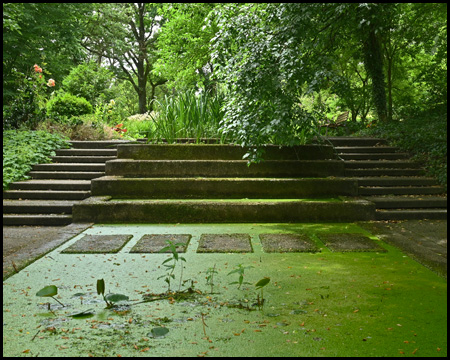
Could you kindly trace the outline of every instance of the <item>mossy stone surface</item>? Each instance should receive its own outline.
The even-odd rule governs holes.
[[[237,233],[233,234],[202,234],[200,238],[197,253],[244,253],[253,252],[249,234],[244,234]]]
[[[72,254],[81,253],[115,253],[119,252],[122,248],[134,235],[130,235],[125,234],[121,235],[85,235],[80,239],[76,242],[67,248],[60,253]]]
[[[346,233],[330,233],[326,234],[322,234],[318,235],[319,239],[324,242],[325,246],[329,248],[332,252],[372,252],[370,251],[379,252],[386,252],[386,250],[377,244],[372,240],[366,236],[360,234]]]
[[[318,252],[319,250],[315,244],[313,240],[310,239],[308,235],[304,234],[285,234],[281,233],[277,234],[270,233],[268,234],[260,234],[259,236],[264,251],[268,253],[279,252]]]
[[[130,251],[130,253],[158,253],[164,248],[168,246],[167,241],[171,241],[175,244],[179,243],[183,243],[183,246],[177,246],[176,249],[178,253],[182,253],[186,252],[187,247],[192,236],[193,235],[187,234],[146,234],[140,239]],[[170,253],[170,249],[164,252],[166,253]]]

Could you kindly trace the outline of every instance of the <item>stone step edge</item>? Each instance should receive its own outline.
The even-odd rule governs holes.
[[[392,209],[431,208],[447,208],[447,198],[434,197],[412,198],[407,198],[397,197],[392,197],[381,198],[373,197],[365,197],[365,199],[372,202],[376,205],[377,209]]]
[[[375,215],[376,220],[422,220],[426,219],[435,220],[447,220],[447,210],[437,209],[425,209],[403,210],[389,210],[377,209]]]
[[[62,215],[32,214],[3,214],[3,225],[10,226],[65,226],[70,224],[73,222],[72,215]]]

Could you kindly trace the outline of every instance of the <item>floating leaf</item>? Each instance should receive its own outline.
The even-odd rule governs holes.
[[[258,281],[255,285],[257,288],[261,288],[265,286],[270,282],[270,278],[266,277],[264,277],[264,278]]]
[[[51,285],[43,288],[36,293],[36,296],[43,297],[51,297],[57,295],[57,293],[58,291],[56,286],[55,285]]]
[[[126,301],[130,298],[128,296],[121,294],[107,294],[105,297],[106,300],[112,302]]]
[[[169,331],[170,330],[164,327],[156,327],[151,329],[151,334],[147,334],[155,338],[160,337],[164,337]]]
[[[307,311],[302,309],[295,309],[291,311],[290,314],[295,314],[295,315],[299,314],[303,314],[307,313]]]
[[[105,288],[105,284],[104,279],[100,279],[98,280],[97,281],[97,291],[98,295],[100,295],[104,294]]]
[[[87,309],[89,310],[75,312],[71,314],[67,315],[67,316],[75,318],[85,318],[94,316],[95,313],[93,309]]]

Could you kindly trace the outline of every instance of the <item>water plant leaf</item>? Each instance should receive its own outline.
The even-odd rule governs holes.
[[[121,294],[107,294],[105,297],[106,300],[112,302],[126,301],[130,298],[128,296]]]
[[[155,338],[160,337],[164,337],[169,331],[169,329],[164,327],[156,327],[151,329],[151,336]]]
[[[258,281],[255,285],[257,288],[257,289],[261,288],[265,286],[270,282],[270,278],[266,277],[264,277],[264,278]]]
[[[97,291],[98,295],[103,295],[105,290],[105,284],[104,279],[98,279],[97,282]]]
[[[85,318],[93,316],[95,313],[94,309],[89,309],[87,310],[81,311],[77,311],[71,314],[67,315],[67,316],[75,318]]]
[[[51,285],[43,288],[36,293],[36,296],[43,297],[51,297],[57,295],[57,293],[58,291],[56,286],[55,285]]]

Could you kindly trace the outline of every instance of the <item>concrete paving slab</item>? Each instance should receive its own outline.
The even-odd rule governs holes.
[[[168,246],[168,241],[170,241],[174,244],[179,244],[183,243],[185,246],[176,246],[177,253],[182,253],[186,252],[187,247],[192,236],[189,234],[147,234],[142,237],[130,251],[130,253],[159,253],[163,249]],[[170,248],[164,253],[171,253]]]
[[[82,254],[87,253],[117,253],[134,235],[121,234],[119,235],[85,235],[80,239],[76,242],[67,248],[62,251],[62,253]]]
[[[339,252],[362,252],[371,251],[386,252],[386,250],[365,235],[357,234],[335,233],[329,234],[322,234],[318,235],[319,238],[324,244],[327,247],[332,251]]]
[[[319,247],[318,234],[330,232],[358,233],[375,240],[375,236],[355,224],[329,224],[186,224],[94,225],[8,279],[3,283],[3,356],[170,356],[394,356],[415,354],[423,356],[447,356],[446,317],[446,281],[407,257],[390,244],[382,244],[389,252],[351,253],[334,253],[323,247],[320,253],[265,253],[258,236],[265,233],[307,234]],[[131,254],[130,251],[145,234],[192,234],[191,242],[183,256],[186,260],[182,277],[195,285],[192,297],[176,300],[169,298],[141,303],[144,295],[167,292],[167,284],[159,278],[166,272],[162,264],[169,254]],[[63,254],[64,250],[86,235],[123,235],[134,235],[117,254]],[[196,253],[201,234],[249,234],[254,251],[245,253]],[[96,291],[96,280],[104,278],[107,292],[129,295],[129,300],[118,308],[105,309],[105,303]],[[58,287],[57,299],[65,306],[58,305],[53,299],[35,297],[38,291],[49,284]],[[262,297],[253,285],[264,277],[270,277],[270,282],[264,289],[264,308],[258,309],[257,301]],[[245,266],[244,283],[240,289],[230,283],[236,280],[238,274],[226,275],[241,264]],[[215,266],[213,292],[206,283],[207,271]],[[150,335],[156,327],[169,330],[165,337],[157,338]],[[179,287],[181,269],[176,267],[173,289]],[[87,317],[79,318],[72,316],[78,312],[91,313]]]
[[[263,249],[264,251],[269,253],[276,252],[315,252],[320,251],[316,245],[307,235],[303,234],[272,234],[261,234],[259,235]]]
[[[234,234],[203,234],[201,235],[197,251],[199,253],[219,253],[217,252],[234,253],[240,252],[244,253],[248,252],[252,252],[252,248],[250,240],[250,234],[245,234],[236,233]]]

